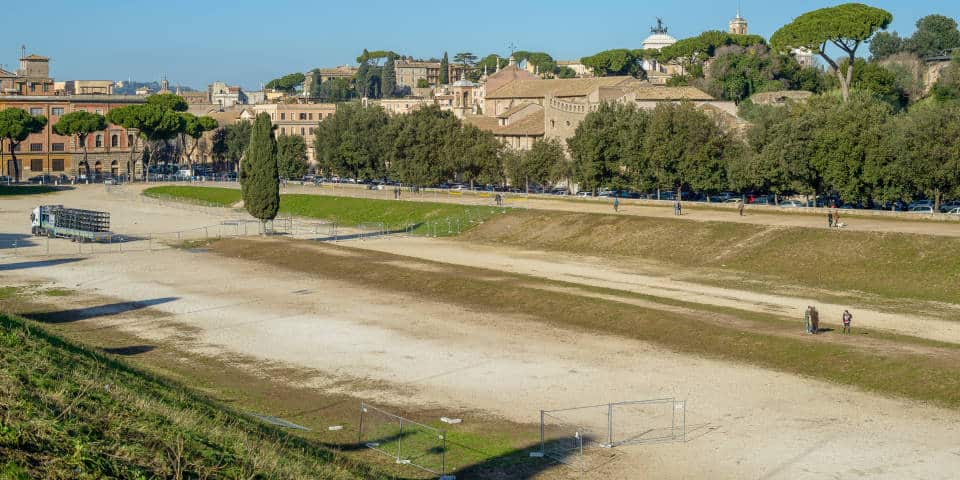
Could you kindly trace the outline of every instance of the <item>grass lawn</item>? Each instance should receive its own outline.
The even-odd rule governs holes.
[[[15,316],[0,313],[0,479],[57,478],[307,478],[340,479],[388,478],[332,451],[256,421],[187,388],[150,375],[45,331],[37,324]]]
[[[427,202],[402,202],[386,200],[301,194],[283,194],[281,198],[280,213],[286,215],[321,219],[347,226],[355,226],[365,223],[383,223],[387,231],[404,230],[411,226],[413,233],[436,233],[440,236],[454,235],[458,231],[463,231],[505,211],[494,207],[474,206]],[[167,198],[223,206],[230,206],[241,200],[241,190],[211,187],[162,186],[145,189],[144,195],[157,198]]]
[[[51,193],[61,190],[60,187],[41,185],[0,185],[0,196],[7,196],[30,195]]]

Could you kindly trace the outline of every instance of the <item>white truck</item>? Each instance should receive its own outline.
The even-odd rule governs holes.
[[[113,234],[109,231],[110,223],[110,213],[88,210],[66,208],[61,205],[42,205],[35,208],[31,214],[31,233],[35,236],[43,236],[63,238],[68,238],[72,241],[89,242],[109,241]]]

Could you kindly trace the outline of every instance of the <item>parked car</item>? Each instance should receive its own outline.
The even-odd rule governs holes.
[[[908,211],[912,211],[914,207],[933,207],[935,203],[931,200],[918,200],[911,203],[908,207]]]
[[[908,211],[911,213],[926,214],[930,214],[934,213],[934,209],[932,205],[918,205],[910,207]]]
[[[944,213],[948,215],[959,216],[960,216],[960,207],[956,207]]]
[[[63,174],[55,175],[45,174],[34,176],[27,180],[31,183],[42,184],[54,184],[58,182],[61,183],[69,183],[69,177]]]
[[[943,214],[958,207],[960,207],[960,200],[954,200],[952,201],[946,202],[940,205],[940,210]]]
[[[13,178],[9,176],[3,175],[1,176],[0,177],[0,183],[3,183],[8,184],[13,182]]]
[[[787,208],[800,208],[805,207],[803,203],[797,200],[785,200],[779,204],[780,207]]]

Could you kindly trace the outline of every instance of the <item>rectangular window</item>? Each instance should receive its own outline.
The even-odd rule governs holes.
[[[45,93],[49,91],[49,84],[44,83],[42,86],[42,89]]]
[[[313,120],[313,113],[309,113],[308,118],[309,120]]]
[[[281,135],[285,134],[285,128],[283,127],[281,127]]]
[[[64,108],[62,107],[53,107],[51,110],[51,116],[60,116],[64,115]]]
[[[30,170],[35,172],[44,170],[43,169],[43,163],[42,159],[31,159],[30,162]]]
[[[14,146],[14,152],[20,152],[21,150],[21,145],[22,144],[18,143]]]
[[[29,110],[30,115],[36,116],[37,115],[42,115],[43,113],[43,108],[31,107]]]
[[[52,159],[52,170],[55,171],[60,172],[64,171],[64,160],[62,159]]]
[[[31,143],[30,146],[30,151],[33,152],[42,152],[43,150],[43,144],[41,143]]]
[[[305,128],[301,127],[300,131],[300,135],[302,136],[305,135]]]
[[[98,134],[95,138],[95,148],[102,148],[103,146],[103,136]]]
[[[312,135],[314,134],[314,129],[315,128],[311,127],[309,129],[309,134]]]
[[[101,109],[96,109],[95,112],[98,115],[103,115],[103,110]]]
[[[307,118],[307,117],[306,113],[301,112],[299,115],[299,120],[306,120]]]
[[[63,143],[52,143],[51,146],[51,151],[56,152],[61,152],[65,151],[65,144]]]
[[[281,120],[285,120],[285,113],[281,113],[280,116]]]

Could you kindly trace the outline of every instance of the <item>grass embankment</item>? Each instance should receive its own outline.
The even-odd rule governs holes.
[[[406,202],[348,197],[300,194],[283,194],[281,198],[280,213],[286,215],[321,219],[345,226],[356,226],[366,223],[382,223],[387,231],[401,231],[411,228],[413,233],[435,233],[441,236],[456,234],[488,219],[504,210],[491,207],[473,206],[431,202]],[[229,206],[241,201],[241,190],[213,187],[162,186],[145,189],[144,195],[157,198],[163,198],[208,204],[215,206]]]
[[[342,479],[383,477],[323,448],[284,433],[220,406],[206,397],[133,368],[51,334],[21,318],[0,313],[0,479],[53,478],[311,478]]]
[[[51,193],[54,192],[59,191],[63,188],[53,186],[39,185],[0,185],[0,196],[9,196],[30,195]]]
[[[744,277],[803,286],[824,291],[865,292],[885,298],[941,301],[957,303],[960,295],[960,238],[908,234],[843,231],[819,229],[779,227],[723,222],[702,222],[627,216],[540,211],[518,211],[511,215],[497,217],[469,232],[464,238],[473,241],[579,254],[623,256],[646,259],[687,268],[700,268],[740,274]]]
[[[581,286],[471,267],[460,267],[371,251],[351,249],[354,255],[345,256],[335,251],[324,253],[324,249],[336,249],[345,247],[276,241],[265,248],[261,240],[236,239],[214,242],[212,250],[233,258],[244,258],[287,269],[411,295],[429,301],[446,302],[497,315],[519,315],[559,326],[577,328],[651,342],[680,352],[745,363],[861,388],[865,390],[933,402],[953,408],[960,408],[960,348],[925,348],[930,343],[906,337],[859,343],[855,340],[826,341],[797,333],[798,322],[770,316],[760,320],[767,328],[753,328],[761,324],[739,324],[710,320],[716,312],[708,310],[696,311],[696,305],[686,305],[692,310],[687,312],[638,306],[629,303],[540,288],[530,288],[537,285],[574,288]],[[370,267],[357,270],[358,261]],[[763,315],[751,312],[749,318],[756,319]],[[410,267],[398,267],[398,258]],[[870,332],[858,328],[861,334]]]

